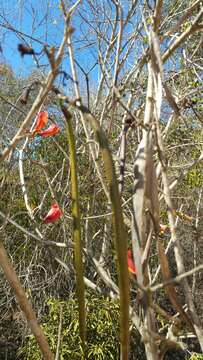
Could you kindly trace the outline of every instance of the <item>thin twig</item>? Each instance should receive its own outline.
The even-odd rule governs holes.
[[[155,285],[149,288],[150,290],[150,291],[154,292],[168,285],[173,283],[174,284],[180,283],[182,280],[198,272],[203,271],[203,264],[198,266],[190,270],[171,279],[160,284]]]

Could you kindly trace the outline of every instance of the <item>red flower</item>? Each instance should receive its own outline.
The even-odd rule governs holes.
[[[136,268],[135,264],[134,264],[132,252],[131,250],[128,250],[127,254],[127,258],[128,268],[129,272],[130,272],[135,275],[136,275],[136,270],[137,272]]]
[[[50,223],[55,221],[60,218],[63,214],[58,204],[53,204],[50,209],[46,216],[45,217],[43,221],[45,222],[43,223]]]
[[[53,124],[51,125],[46,129],[43,131],[39,132],[39,135],[43,137],[53,136],[59,132],[60,130],[60,129],[57,125]]]
[[[33,132],[38,132],[47,124],[48,120],[48,113],[46,111],[42,111],[38,113],[37,116],[36,124],[34,129]]]

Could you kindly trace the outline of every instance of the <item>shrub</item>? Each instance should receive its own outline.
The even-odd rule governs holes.
[[[119,359],[119,304],[118,300],[113,300],[108,297],[87,293],[87,353],[85,359],[95,359],[100,360],[107,359],[111,360]],[[62,326],[60,348],[60,360],[67,360],[84,359],[79,334],[78,309],[77,302],[74,298],[66,301],[50,298],[47,302],[47,315],[44,316],[41,323],[47,337],[53,353],[56,353],[58,338],[60,318],[60,314],[62,311]],[[18,357],[23,360],[41,360],[41,355],[33,335],[28,335],[24,345],[18,352]],[[144,347],[140,342],[139,334],[133,328],[132,333],[132,353],[130,359],[145,359]]]

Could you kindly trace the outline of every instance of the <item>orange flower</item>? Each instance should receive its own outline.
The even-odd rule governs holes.
[[[43,137],[46,137],[53,136],[59,132],[60,130],[60,129],[57,125],[53,124],[51,125],[46,129],[43,131],[39,132],[39,135]]]
[[[131,250],[128,250],[127,254],[127,258],[128,268],[129,272],[130,272],[135,275],[136,275],[136,271],[137,272],[135,264],[134,264],[132,252]]]
[[[37,114],[37,118],[35,127],[33,131],[34,133],[37,132],[38,132],[47,124],[48,120],[48,113],[46,111],[42,111]]]
[[[63,214],[58,204],[56,203],[52,205],[49,211],[45,217],[43,221],[47,224],[48,223],[50,223],[55,221],[60,218]]]

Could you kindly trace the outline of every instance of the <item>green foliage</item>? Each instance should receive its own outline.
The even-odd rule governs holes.
[[[88,292],[87,295],[87,346],[85,359],[92,359],[103,360],[105,359],[114,360],[119,358],[119,301],[110,299],[110,298]],[[55,354],[58,340],[58,334],[60,319],[60,313],[62,310],[62,327],[61,338],[60,355],[59,360],[65,360],[84,359],[84,356],[79,334],[78,309],[77,301],[74,298],[67,301],[63,301],[51,298],[47,301],[48,313],[43,319],[42,322],[43,329],[47,337],[53,353]],[[41,360],[41,355],[33,335],[29,335],[24,346],[18,350],[18,355],[19,359],[34,360]],[[133,328],[131,332],[131,352],[130,359],[145,359],[145,354],[144,349],[137,332]]]
[[[203,360],[203,354],[198,353],[194,352],[196,353],[192,353],[191,358],[190,356],[189,360]]]
[[[186,182],[190,188],[201,187],[203,184],[203,174],[202,167],[198,165],[197,165],[189,171],[186,178]]]
[[[113,301],[107,298],[101,297],[93,297],[89,294],[88,298],[87,315],[87,340],[88,344],[87,351],[87,359],[115,359],[119,357],[118,321],[119,317],[119,305],[117,300]],[[85,358],[83,356],[79,334],[78,311],[77,303],[74,299],[66,301],[61,301],[51,298],[47,303],[49,310],[48,315],[44,317],[42,325],[52,349],[55,353],[57,344],[60,313],[61,306],[62,308],[62,328],[61,341],[60,360],[70,359],[70,355],[72,360]],[[31,335],[28,336],[26,345],[19,351],[19,355],[28,360],[37,360],[42,358],[36,344],[34,337]]]

